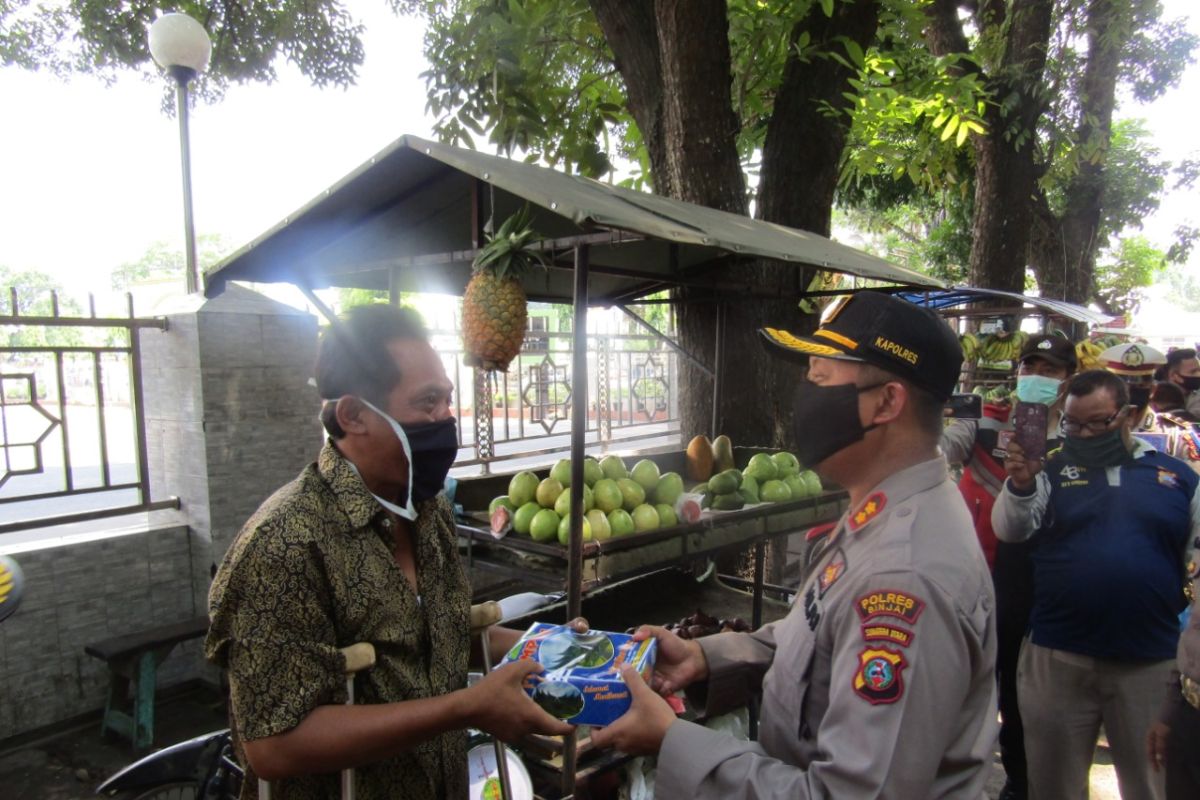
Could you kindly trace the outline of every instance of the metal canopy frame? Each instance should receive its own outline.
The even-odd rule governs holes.
[[[1009,300],[1022,304],[1016,308],[975,310],[963,310],[962,316],[990,315],[997,316],[1022,313],[1027,314],[1048,313],[1091,325],[1104,325],[1112,316],[1067,301],[1028,295],[1000,290],[968,287],[949,287],[951,288],[916,291],[905,291],[900,293],[905,300],[951,315],[956,307],[1001,299]],[[1025,310],[1024,305],[1034,306]]]
[[[628,302],[670,286],[698,286],[733,295],[748,292],[722,275],[723,267],[736,260],[767,259],[783,269],[817,268],[910,287],[941,287],[941,282],[815,234],[667,198],[634,191],[518,161],[405,135],[206,273],[206,294],[218,294],[227,281],[307,283],[311,288],[338,287],[462,294],[488,219],[500,221],[528,203],[553,267],[527,275],[523,284],[530,299],[573,304],[572,254],[578,245],[589,248],[589,296],[591,306]]]

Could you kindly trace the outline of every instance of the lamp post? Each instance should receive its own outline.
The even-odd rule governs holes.
[[[197,261],[192,204],[188,118],[188,85],[196,76],[207,68],[211,52],[211,43],[206,30],[200,23],[185,14],[170,13],[164,15],[151,24],[148,33],[149,48],[154,61],[169,74],[176,84],[177,117],[179,121],[184,211],[186,272],[186,292],[191,295],[200,288]]]

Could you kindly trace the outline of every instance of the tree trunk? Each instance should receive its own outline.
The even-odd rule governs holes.
[[[678,189],[672,181],[667,156],[667,141],[664,131],[663,86],[654,3],[623,0],[591,0],[591,7],[614,55],[614,62],[624,81],[629,109],[641,132],[650,158],[652,184],[656,193],[668,197],[678,197]]]
[[[982,5],[976,22],[991,32],[1008,25],[1003,59],[995,75],[987,79],[995,97],[1007,100],[1005,110],[990,104],[985,115],[987,134],[971,134],[976,160],[975,206],[972,224],[972,246],[968,281],[973,286],[1023,292],[1033,217],[1033,200],[1040,171],[1034,150],[1036,124],[1044,109],[1040,93],[1052,24],[1053,0],[1014,0],[1006,19],[1001,5],[993,2]],[[935,55],[967,51],[967,43],[957,16],[957,3],[952,0],[937,0],[927,9],[928,26],[925,35]]]
[[[732,80],[726,3],[715,0],[658,0],[653,3],[622,0],[590,0],[629,92],[630,108],[649,150],[656,192],[679,199],[740,214],[748,213],[745,186],[736,146],[740,123],[732,108]],[[723,315],[723,361],[717,366],[722,390],[718,412],[718,432],[728,433],[737,445],[791,446],[791,396],[800,373],[770,357],[758,340],[757,329],[766,325],[802,330],[813,327],[791,299],[765,301],[744,296],[712,296],[706,289],[682,288],[675,291],[681,345],[711,365],[715,356],[718,307]],[[760,218],[828,235],[846,120],[827,117],[818,108],[822,101],[844,108],[849,71],[832,60],[816,59],[804,64],[793,55],[788,60],[765,141],[757,213]],[[870,0],[836,4],[834,17],[826,18],[818,7],[796,27],[793,38],[806,29],[814,42],[831,49],[842,48],[836,37],[847,36],[867,48],[878,24],[878,3]],[[729,257],[708,267],[741,285],[788,299],[797,296],[809,282],[811,271],[789,265],[745,261]],[[680,367],[682,433],[685,439],[711,430],[713,383],[703,372],[684,362]]]
[[[1042,295],[1084,304],[1095,298],[1094,272],[1097,250],[1106,243],[1101,240],[1101,216],[1105,198],[1105,163],[1111,137],[1116,87],[1124,42],[1129,39],[1131,15],[1127,5],[1116,0],[1090,0],[1087,9],[1088,50],[1079,100],[1079,120],[1075,140],[1084,153],[1077,171],[1067,186],[1065,211],[1061,219],[1054,219],[1043,197],[1042,225],[1050,229],[1037,238],[1032,260]]]

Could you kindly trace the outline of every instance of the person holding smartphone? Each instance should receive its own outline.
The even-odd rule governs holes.
[[[1162,800],[1163,777],[1152,770],[1143,750],[1174,664],[1189,560],[1194,562],[1200,529],[1200,477],[1177,459],[1156,451],[1131,433],[1135,420],[1126,382],[1104,369],[1076,374],[1067,385],[1062,424],[1064,445],[1043,459],[1028,459],[1019,444],[1010,441],[1005,466],[1008,476],[992,511],[992,525],[1001,542],[1033,541],[1034,601],[1029,634],[1021,649],[1018,672],[1019,707],[1024,723],[1030,797],[1043,800],[1086,796],[1089,772],[1101,725],[1105,728],[1123,800]]]
[[[1006,780],[998,800],[1024,800],[1027,795],[1023,728],[1017,698],[1016,671],[1020,646],[1026,632],[1033,599],[1033,573],[1028,543],[999,543],[991,524],[992,507],[1006,477],[1004,465],[1008,443],[1014,437],[1013,406],[1008,402],[986,404],[980,420],[954,419],[945,429],[940,444],[949,464],[963,464],[963,474],[958,486],[974,521],[976,533],[991,571],[997,600],[997,674],[1001,720],[999,742]],[[1047,450],[1056,446],[1061,408],[1059,390],[1064,381],[1075,372],[1077,361],[1073,344],[1065,338],[1057,335],[1041,335],[1030,338],[1019,355],[1016,378],[1016,396],[1021,403],[1043,404],[1049,408],[1039,436],[1045,434]]]

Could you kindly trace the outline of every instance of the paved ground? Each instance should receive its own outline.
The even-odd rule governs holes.
[[[82,727],[0,752],[0,795],[9,800],[82,800],[95,797],[94,788],[104,779],[133,759],[129,744],[101,740],[96,723]],[[199,690],[159,702],[159,746],[223,727],[225,723],[220,699],[214,693]],[[1091,775],[1091,800],[1119,800],[1115,777],[1106,748],[1098,749]],[[1003,784],[1003,774],[997,765],[988,784],[988,798],[995,800]]]

